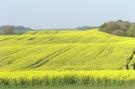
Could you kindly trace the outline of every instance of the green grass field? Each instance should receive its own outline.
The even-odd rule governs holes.
[[[0,38],[0,86],[9,86],[11,85],[16,86],[20,86],[25,85],[23,86],[40,85],[58,85],[77,84],[82,85],[80,84],[99,85],[119,85],[129,84],[134,85],[135,79],[134,74],[135,76],[135,71],[124,71],[127,70],[131,70],[135,69],[135,38],[124,37],[116,36],[101,32],[97,29],[93,30],[87,30],[83,31],[79,30],[56,30],[34,31],[28,32],[22,35],[1,35]],[[124,70],[122,71],[115,71],[117,70]],[[52,77],[47,77],[50,76]]]

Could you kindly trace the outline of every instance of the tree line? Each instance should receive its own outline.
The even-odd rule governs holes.
[[[29,28],[28,28],[21,26],[16,26],[8,25],[4,25],[6,26],[1,26],[0,29],[0,34],[3,35],[9,35],[18,34],[22,34],[33,29]]]
[[[119,21],[113,21],[107,22],[100,26],[100,30],[104,32],[105,32],[115,35],[122,36],[131,37],[135,37],[135,23],[134,23],[127,21],[117,20]]]

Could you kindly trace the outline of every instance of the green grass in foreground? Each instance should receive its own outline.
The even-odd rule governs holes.
[[[20,88],[11,88],[13,87],[8,88],[0,87],[0,89],[135,89],[135,86],[86,86],[88,85],[83,86],[77,85],[79,86],[74,85],[76,86],[73,85],[69,85],[71,86],[57,86],[43,87],[44,86],[40,87],[34,87]]]

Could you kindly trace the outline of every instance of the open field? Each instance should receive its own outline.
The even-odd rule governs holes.
[[[52,31],[54,30],[48,31],[34,31],[26,33],[22,35],[12,35],[0,36],[0,86],[3,87],[7,86],[12,87],[33,87],[36,89],[36,86],[44,86],[49,88],[46,89],[53,88],[50,86],[65,86],[64,89],[68,89],[67,85],[74,85],[74,89],[78,89],[77,85],[78,86],[82,86],[83,89],[85,85],[90,85],[86,89],[92,86],[96,89],[94,86],[100,85],[105,86],[107,85],[112,86],[116,86],[127,85],[127,89],[128,89],[128,86],[134,85],[135,81],[135,71],[132,70],[135,69],[135,39],[133,38],[123,37],[111,35],[98,31],[98,29],[93,30],[78,31],[62,30]],[[117,89],[116,87],[111,89]],[[104,87],[100,89],[105,89]],[[43,88],[41,87],[41,89],[45,89]],[[72,87],[68,88],[72,89]]]
[[[126,69],[134,69],[135,67],[134,55],[135,51],[135,39],[133,38],[115,36],[104,33],[97,30],[75,31],[69,30],[63,31],[65,30],[61,30],[53,31],[55,30],[47,31],[49,30],[45,31],[34,31],[26,33],[23,35],[16,35],[0,36],[0,70],[66,70],[100,70],[105,69],[103,70]]]

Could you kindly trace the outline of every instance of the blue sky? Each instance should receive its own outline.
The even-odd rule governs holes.
[[[0,25],[8,25],[6,24],[13,25],[22,25],[27,27],[31,27],[35,29],[46,28],[50,29],[57,28],[73,28],[77,26],[92,26],[99,25],[107,21],[121,19],[125,20],[134,21],[135,23],[135,0],[0,0]]]

